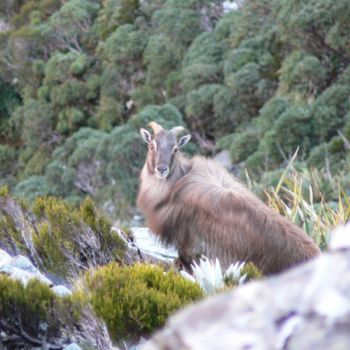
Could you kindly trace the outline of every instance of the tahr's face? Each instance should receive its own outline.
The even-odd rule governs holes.
[[[173,131],[162,130],[152,137],[150,133],[146,129],[141,129],[140,131],[143,138],[148,144],[148,150],[150,157],[150,164],[152,172],[160,179],[166,179],[170,174],[173,167],[176,153],[178,149],[188,143],[191,137],[190,135],[186,135],[182,137],[178,140],[176,135]]]

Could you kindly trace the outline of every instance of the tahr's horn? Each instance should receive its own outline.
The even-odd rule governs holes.
[[[154,134],[158,134],[160,131],[164,131],[163,127],[157,123],[153,121],[149,123],[148,126],[153,129]]]
[[[180,134],[181,132],[185,131],[185,128],[181,126],[176,126],[178,127],[174,127],[169,131],[175,134],[176,135]]]

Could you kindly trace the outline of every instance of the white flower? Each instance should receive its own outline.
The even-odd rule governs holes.
[[[235,282],[239,285],[243,284],[247,277],[247,275],[246,274],[242,275],[242,271],[245,265],[245,262],[239,262],[239,261],[234,264],[231,264],[225,273],[224,278],[230,279],[231,281]]]
[[[205,292],[207,294],[212,294],[218,291],[223,289],[225,286],[225,279],[229,279],[234,282],[238,284],[243,284],[246,278],[246,275],[241,276],[241,273],[245,263],[243,262],[239,262],[230,265],[226,272],[223,274],[219,260],[216,258],[214,262],[203,256],[199,261],[199,265],[195,261],[191,264],[193,276],[185,271],[180,271],[181,275],[193,282],[197,282]]]

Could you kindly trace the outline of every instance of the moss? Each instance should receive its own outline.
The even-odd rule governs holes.
[[[132,266],[122,267],[114,262],[95,271],[88,272],[85,276],[85,282],[88,292],[88,298],[97,314],[103,318],[107,325],[112,338],[117,339],[148,333],[164,325],[167,318],[170,314],[187,304],[201,298],[203,294],[199,286],[185,279],[174,271],[166,272],[162,267],[143,264],[137,264]]]

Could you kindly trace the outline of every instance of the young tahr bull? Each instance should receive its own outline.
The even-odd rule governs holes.
[[[194,259],[197,259],[203,255],[212,259],[217,257],[224,268],[236,261],[251,261],[265,274],[275,273],[320,254],[319,249],[303,230],[266,205],[215,161],[199,156],[189,159],[180,152],[181,148],[189,142],[191,135],[177,136],[185,129],[178,127],[166,130],[154,121],[148,125],[153,129],[153,135],[145,129],[140,130],[142,136],[148,145],[147,157],[140,176],[140,186],[137,203],[147,220],[150,228],[166,244],[173,245],[178,249],[180,261],[188,268]]]

